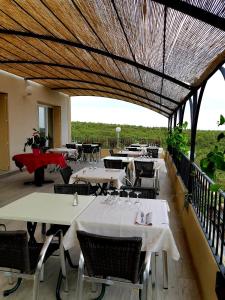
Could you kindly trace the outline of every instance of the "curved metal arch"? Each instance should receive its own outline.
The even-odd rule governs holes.
[[[148,103],[143,102],[140,100],[130,97],[125,96],[117,93],[106,91],[99,89],[80,88],[73,88],[73,90],[76,90],[98,92],[106,94],[114,95],[118,97],[118,96],[126,99],[130,99],[131,100],[139,103],[149,107],[151,110],[155,109],[159,111],[160,111],[168,116],[169,116],[169,113],[163,109],[162,108],[158,108]],[[65,89],[61,89],[62,91]],[[76,96],[75,94],[74,96]]]
[[[127,58],[116,55],[103,50],[92,47],[82,44],[76,42],[70,41],[64,39],[58,38],[51,36],[38,34],[31,32],[23,32],[15,30],[1,29],[0,30],[0,34],[13,35],[28,37],[41,40],[45,40],[61,44],[66,45],[84,50],[88,52],[96,53],[97,54],[116,60],[133,66],[158,76],[168,80],[189,90],[192,90],[192,87],[189,85],[166,74],[163,75],[162,73],[156,70],[131,60]]]
[[[110,88],[116,90],[130,94],[134,96],[139,97],[147,101],[152,102],[165,108],[171,111],[173,111],[174,110],[169,108],[165,105],[161,104],[154,100],[144,97],[141,95],[131,92],[127,90],[122,89],[112,86],[99,83],[88,81],[83,80],[79,80],[73,79],[75,80],[70,80],[74,82],[85,83],[92,85],[96,85],[102,87]],[[66,87],[62,87],[52,88],[52,90],[70,90],[75,88],[77,87],[72,87],[64,86]],[[57,78],[56,78],[57,80],[59,79]],[[69,79],[68,81],[70,81]]]
[[[96,75],[104,77],[114,81],[117,81],[139,89],[150,93],[154,95],[158,96],[168,101],[177,105],[179,105],[179,102],[172,99],[168,97],[162,95],[158,93],[147,88],[145,88],[134,83],[117,78],[112,76],[101,73],[88,70],[80,68],[75,67],[71,67],[71,69],[76,70],[82,72],[87,72],[87,73]],[[61,77],[25,77],[26,80],[57,80],[72,81],[76,81],[76,79],[67,78]],[[57,65],[57,67],[65,67],[62,65]],[[1,65],[1,60],[0,63]]]

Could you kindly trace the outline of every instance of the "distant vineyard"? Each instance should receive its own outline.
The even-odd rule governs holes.
[[[116,146],[116,134],[115,129],[117,126],[121,127],[120,140],[120,146],[122,147],[134,143],[138,142],[143,143],[147,143],[153,141],[159,141],[164,150],[166,147],[167,128],[135,126],[129,125],[112,124],[77,122],[72,122],[71,127],[71,131],[72,141],[82,142],[87,143],[97,142],[101,143],[103,148],[112,148]],[[211,150],[213,149],[219,131],[201,130],[197,130],[196,147],[196,151],[195,162],[199,165],[200,160]],[[225,172],[217,171],[217,178],[216,182],[220,184],[225,188]],[[221,149],[225,150],[225,142],[221,142]],[[190,142],[190,131],[186,131],[188,136]]]
[[[133,143],[138,142],[142,143],[154,141],[159,141],[161,145],[165,146],[165,142],[166,138],[167,130],[166,128],[151,128],[140,126],[125,125],[113,124],[93,123],[77,122],[72,122],[71,129],[71,136],[73,141],[84,142],[88,143],[93,142],[98,142],[102,144],[102,146],[107,148],[112,147],[116,145],[116,134],[115,127],[121,127],[120,138],[120,142],[121,146],[128,145],[129,143]]]

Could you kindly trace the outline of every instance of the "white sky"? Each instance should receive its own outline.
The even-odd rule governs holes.
[[[167,127],[168,121],[165,117],[146,108],[133,104],[122,101],[107,98],[84,96],[78,96],[76,97],[71,97],[71,117],[72,121],[95,122],[114,124],[121,124],[140,125],[150,127]],[[217,122],[221,113],[225,115],[225,81],[220,72],[217,72],[207,83],[202,102],[199,116],[198,129],[218,129]],[[187,103],[185,113],[184,120],[187,120],[190,126],[190,120],[189,103]]]

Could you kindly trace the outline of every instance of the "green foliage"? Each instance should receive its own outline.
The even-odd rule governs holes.
[[[138,142],[143,143],[150,141],[159,141],[162,146],[165,146],[166,136],[167,132],[167,128],[148,127],[129,125],[111,124],[97,123],[89,122],[91,123],[81,122],[71,122],[71,136],[73,141],[82,142],[98,142],[102,143],[103,147],[108,148],[114,144],[116,145],[116,133],[115,128],[119,126],[121,129],[120,138],[121,146],[127,145],[130,143],[134,143]]]
[[[170,132],[169,133],[167,139],[166,138],[167,145],[172,147],[173,148],[174,148],[180,152],[187,154],[188,152],[189,147],[188,146],[188,136],[186,132],[185,132],[187,128],[188,123],[184,121],[183,125],[178,125]]]
[[[26,147],[29,146],[31,146],[33,148],[40,148],[45,146],[46,142],[48,139],[48,137],[46,136],[41,135],[39,131],[37,129],[33,128],[33,132],[32,137],[27,138],[27,140],[24,145],[24,152],[26,151]]]
[[[213,142],[218,144],[216,145],[215,145],[213,150],[207,153],[206,156],[201,159],[200,162],[201,169],[211,178],[215,180],[216,178],[216,170],[218,169],[224,171],[225,171],[225,166],[224,151],[224,147],[221,147],[221,145],[220,141],[224,139],[225,136],[223,132],[222,132],[218,134],[216,141]],[[220,114],[220,120],[217,122],[219,127],[225,123],[225,119],[222,114],[221,116]],[[222,148],[223,150],[220,149]]]
[[[221,185],[219,184],[213,184],[210,186],[210,190],[213,192],[217,192],[221,187]]]

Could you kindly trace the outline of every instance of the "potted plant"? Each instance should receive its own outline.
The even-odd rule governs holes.
[[[46,146],[46,142],[49,138],[46,136],[41,135],[41,134],[37,129],[33,128],[33,132],[32,137],[27,138],[27,140],[24,145],[24,152],[26,152],[26,148],[27,146],[31,146],[32,150],[34,154],[39,154],[41,149],[42,149]]]
[[[170,131],[166,140],[168,148],[169,149],[173,151],[174,148],[178,153],[178,159],[179,157],[179,153],[183,153],[183,154],[187,155],[189,147],[188,146],[188,137],[185,131],[186,131],[188,123],[186,122],[185,122],[181,125],[177,125],[171,132]]]

